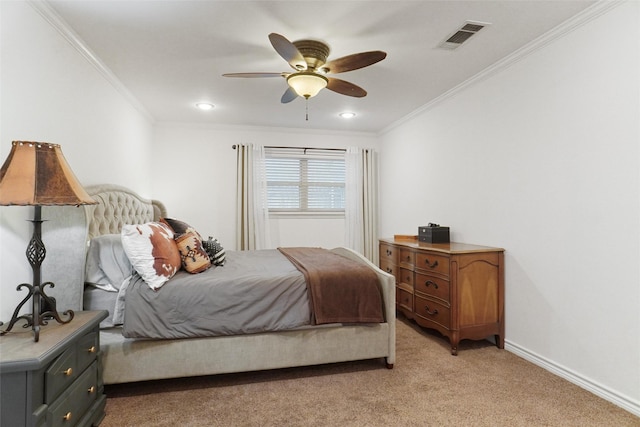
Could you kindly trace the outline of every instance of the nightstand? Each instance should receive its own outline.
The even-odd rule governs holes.
[[[0,336],[0,426],[97,426],[105,416],[106,396],[104,392],[100,362],[99,324],[108,315],[107,311],[76,312],[73,320],[67,324],[59,324],[52,320],[41,328],[39,342],[34,342],[31,328],[22,328],[19,322],[8,335]]]

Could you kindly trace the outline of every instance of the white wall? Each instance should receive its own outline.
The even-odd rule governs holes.
[[[269,146],[295,146],[323,148],[344,148],[351,146],[375,149],[378,139],[371,134],[338,132],[334,133],[302,130],[267,128],[206,126],[163,123],[155,127],[153,171],[154,191],[165,203],[170,216],[183,220],[192,225],[203,235],[217,237],[225,248],[236,249],[236,151],[231,147],[235,144],[258,143]],[[326,219],[271,219],[272,246],[313,246],[332,247],[344,245],[344,219]]]
[[[0,52],[1,70],[0,95],[0,156],[3,162],[10,150],[12,140],[30,140],[60,143],[65,157],[79,180],[85,185],[108,182],[131,186],[147,196],[151,190],[150,165],[148,158],[152,136],[152,123],[139,111],[92,65],[28,3],[0,1]],[[28,220],[33,214],[33,207],[0,207],[0,319],[6,320],[10,318],[14,308],[27,292],[16,292],[16,286],[21,283],[32,283],[32,273],[24,253],[33,230]],[[47,240],[47,235],[61,225],[48,221],[43,224],[43,238],[48,254],[43,265],[43,281],[53,280],[57,288],[49,293],[56,296],[66,285],[65,280],[60,281],[56,266],[49,262],[56,259],[56,246],[64,243],[56,238]]]
[[[532,52],[516,62],[470,84],[382,135],[381,164],[381,235],[415,234],[417,227],[433,221],[451,227],[452,240],[506,248],[506,347],[556,372],[640,415],[640,178],[640,92],[640,2],[629,2],[613,9]]]

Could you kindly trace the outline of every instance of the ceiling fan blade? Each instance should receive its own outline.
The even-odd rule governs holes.
[[[284,77],[289,74],[287,73],[272,73],[256,72],[253,72],[249,73],[227,73],[222,75],[225,77],[232,77],[253,78],[276,77]]]
[[[297,97],[298,97],[297,93],[290,87],[289,87],[282,96],[281,101],[281,103],[288,103],[292,101]]]
[[[296,46],[282,35],[275,33],[269,34],[269,39],[272,45],[279,55],[289,63],[292,68],[298,71],[307,70],[307,65],[305,59]]]
[[[366,67],[376,63],[386,58],[386,53],[382,51],[368,51],[370,52],[365,52],[353,54],[330,61],[322,66],[321,69],[328,73],[335,74],[354,70]]]
[[[335,92],[341,94],[354,97],[363,97],[367,95],[366,91],[360,87],[354,84],[340,79],[332,78],[328,78],[328,84],[326,88]]]

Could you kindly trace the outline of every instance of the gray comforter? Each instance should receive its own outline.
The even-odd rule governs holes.
[[[181,270],[159,290],[153,291],[136,273],[126,288],[124,314],[123,336],[134,338],[164,338],[168,339],[207,336],[244,334],[289,329],[309,324],[311,316],[305,280],[302,273],[276,249],[256,251],[227,251],[227,261],[224,266],[213,267],[199,274],[190,274]]]

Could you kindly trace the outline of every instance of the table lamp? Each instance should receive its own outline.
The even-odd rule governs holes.
[[[41,283],[41,265],[47,253],[41,238],[41,206],[83,205],[96,203],[85,191],[72,172],[62,153],[60,145],[42,142],[13,141],[11,150],[0,171],[0,206],[34,206],[33,234],[25,253],[33,271],[33,284],[24,283],[17,286],[18,291],[25,287],[29,290],[28,294],[17,306],[6,328],[0,332],[1,336],[11,330],[18,320],[23,319],[27,322],[23,327],[27,328],[31,326],[36,343],[39,339],[40,325],[46,325],[48,320],[52,318],[62,324],[70,322],[74,316],[73,310],[68,310],[62,313],[65,319],[57,312],[55,299],[47,295],[44,290],[45,286],[55,287],[52,282]],[[19,316],[20,310],[30,299],[32,300],[32,313]]]

